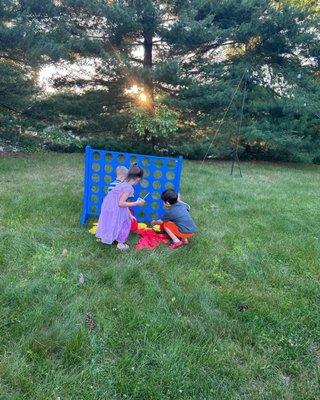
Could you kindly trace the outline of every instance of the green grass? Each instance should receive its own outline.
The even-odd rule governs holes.
[[[82,200],[82,155],[42,154],[26,158],[0,159],[0,304],[1,310],[0,333],[0,400],[89,399],[185,400],[226,399],[319,399],[320,327],[319,284],[320,266],[320,170],[319,166],[285,166],[266,164],[243,164],[244,179],[229,176],[230,163],[209,163],[201,170],[199,163],[185,162],[182,186],[183,199],[191,204],[194,217],[199,227],[199,233],[190,247],[171,251],[164,246],[154,251],[135,251],[133,247],[128,254],[117,252],[115,248],[101,245],[79,224]],[[86,312],[93,315],[96,326],[93,331],[88,330],[84,321]],[[84,285],[77,285],[77,275],[81,272],[87,277]],[[244,303],[249,307],[241,313],[236,307]]]

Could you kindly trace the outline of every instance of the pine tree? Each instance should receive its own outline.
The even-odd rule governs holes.
[[[34,117],[54,123],[83,135],[94,134],[99,137],[134,137],[138,134],[132,131],[132,116],[145,115],[134,112],[137,106],[142,107],[151,116],[162,107],[180,115],[178,134],[173,131],[169,140],[157,136],[158,145],[164,144],[171,148],[184,142],[184,147],[197,147],[199,142],[204,142],[196,156],[203,156],[228,106],[230,107],[210,155],[229,154],[231,146],[237,146],[248,155],[292,159],[313,159],[319,138],[318,132],[319,84],[318,75],[319,53],[319,21],[316,11],[312,14],[294,0],[271,1],[267,0],[183,0],[167,1],[137,0],[108,2],[104,0],[8,1],[1,8],[2,16],[0,58],[8,57],[21,59],[35,70],[46,63],[67,61],[74,64],[75,68],[88,59],[96,65],[95,72],[90,76],[82,76],[75,73],[66,78],[55,77],[54,82],[59,94],[39,99],[28,111],[30,117]],[[238,128],[244,96],[243,122],[240,131]],[[147,130],[141,139],[149,139]],[[130,93],[129,88],[135,88],[138,93]]]
[[[318,119],[316,112],[319,106],[319,82],[316,76],[319,58],[319,48],[317,36],[319,21],[302,10],[285,5],[280,8],[268,1],[250,1],[242,2],[229,0],[224,2],[201,1],[193,2],[194,6],[193,11],[186,6],[179,19],[172,27],[167,37],[171,40],[172,54],[177,55],[183,50],[189,57],[180,63],[181,68],[190,81],[179,93],[174,105],[182,104],[185,108],[193,111],[195,119],[199,114],[198,125],[205,120],[205,125],[212,127],[218,122],[228,106],[237,86],[239,86],[222,130],[224,135],[223,143],[227,140],[234,144],[239,141],[243,149],[250,153],[267,153],[279,159],[311,160],[315,157],[319,136],[316,128]],[[238,138],[237,127],[241,118],[241,106],[244,89],[246,93],[243,124]],[[215,154],[215,145],[211,154]]]

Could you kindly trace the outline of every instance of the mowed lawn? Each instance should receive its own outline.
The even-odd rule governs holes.
[[[0,333],[0,400],[73,400],[91,399],[182,400],[283,399],[320,399],[319,377],[320,357],[320,166],[258,164],[242,163],[244,178],[230,177],[230,163],[207,163],[202,170],[199,162],[184,162],[181,196],[190,204],[200,232],[190,246],[172,251],[164,245],[153,251],[135,251],[133,235],[129,242],[133,245],[128,253],[119,253],[115,247],[103,246],[79,224],[82,203],[83,157],[78,154],[52,154],[0,159],[0,304],[1,310]],[[95,327],[91,331],[84,320],[87,313],[93,316]],[[79,272],[86,276],[83,286],[76,283]]]

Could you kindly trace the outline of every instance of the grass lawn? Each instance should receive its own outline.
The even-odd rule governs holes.
[[[0,400],[33,400],[134,399],[138,400],[285,399],[320,399],[319,377],[320,365],[320,206],[320,166],[243,164],[244,178],[230,177],[230,163],[210,163],[201,170],[199,163],[185,162],[182,186],[182,198],[191,204],[193,215],[199,227],[199,233],[190,246],[172,251],[164,246],[154,251],[137,251],[133,248],[126,254],[99,243],[80,224],[83,173],[82,156],[50,153],[21,158],[0,159],[0,304],[1,310],[0,333]],[[95,330],[89,330],[85,322],[86,312],[94,316]],[[83,285],[77,285],[77,276],[81,271],[86,279]]]

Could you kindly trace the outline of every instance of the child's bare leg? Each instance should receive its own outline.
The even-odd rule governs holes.
[[[171,230],[166,227],[164,227],[164,229],[165,231],[175,244],[176,243],[180,241],[180,240],[177,236],[173,234]]]
[[[187,238],[183,238],[180,240],[182,240],[184,244],[188,244],[189,242]]]

